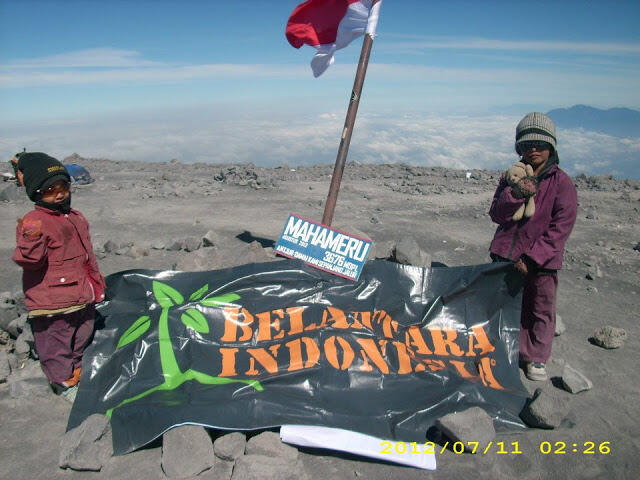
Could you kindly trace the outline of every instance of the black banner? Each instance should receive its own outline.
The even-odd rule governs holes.
[[[357,283],[310,268],[295,259],[207,272],[182,272],[139,270],[121,272],[107,277],[107,300],[98,307],[98,330],[84,357],[80,389],[69,419],[69,430],[93,413],[105,413],[111,417],[115,454],[123,454],[145,445],[174,425],[193,423],[217,428],[247,430],[288,424],[317,425],[347,429],[387,439],[421,442],[437,417],[478,405],[489,413],[498,429],[523,428],[518,415],[527,397],[518,372],[518,345],[522,278],[507,263],[425,269],[382,261],[367,262]]]

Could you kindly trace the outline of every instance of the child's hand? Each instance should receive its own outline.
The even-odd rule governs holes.
[[[42,236],[42,220],[25,220],[21,218],[17,219],[18,227],[21,230],[24,237],[32,240],[36,240]]]

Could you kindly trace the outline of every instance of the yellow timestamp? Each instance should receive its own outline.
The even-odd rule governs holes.
[[[501,441],[495,442],[491,441],[487,442],[470,441],[464,442],[460,441],[452,442],[447,441],[443,445],[432,442],[420,443],[416,442],[388,441],[382,441],[380,454],[442,454],[448,450],[456,454],[468,453],[485,455],[491,453],[502,455],[516,455],[526,453],[520,449],[519,441],[507,442]],[[610,441],[600,442],[586,441],[581,443],[558,441],[554,442],[544,441],[539,443],[539,452],[545,455],[558,454],[609,455],[612,451]]]
[[[609,441],[599,442],[587,441],[580,443],[560,441],[552,442],[544,441],[539,444],[539,450],[543,455],[554,454],[564,454],[609,455],[611,452],[611,442]]]

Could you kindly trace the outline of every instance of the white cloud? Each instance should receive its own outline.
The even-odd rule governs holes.
[[[273,118],[255,115],[216,113],[213,108],[182,115],[178,112],[159,112],[145,117],[128,115],[89,122],[3,129],[10,134],[0,139],[0,152],[6,159],[23,146],[32,151],[45,151],[59,158],[63,158],[73,152],[89,157],[103,157],[119,160],[166,161],[175,157],[185,162],[246,163],[269,166],[282,164],[297,165],[334,162],[344,120],[341,113],[329,112]],[[514,128],[521,117],[499,115],[478,117],[421,115],[387,117],[364,114],[358,118],[349,153],[349,160],[364,163],[405,163],[413,165],[502,170],[517,160],[513,145]],[[592,174],[610,173],[633,178],[640,178],[637,167],[640,162],[640,138],[622,139],[594,132],[559,129],[559,149],[562,167],[571,174],[583,173]]]
[[[640,43],[600,42],[537,41],[523,40],[505,40],[476,37],[432,37],[416,35],[388,35],[389,39],[406,37],[407,41],[391,41],[386,43],[385,48],[414,50],[433,49],[446,49],[500,51],[542,52],[573,53],[592,55],[640,55]]]
[[[124,50],[105,47],[104,48],[86,49],[80,50],[49,56],[18,60],[2,67],[12,69],[51,68],[77,68],[98,67],[102,68],[145,67],[162,65],[164,63],[147,60],[145,60],[140,52],[132,50]]]

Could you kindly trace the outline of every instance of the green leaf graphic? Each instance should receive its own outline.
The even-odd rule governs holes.
[[[181,316],[181,320],[185,326],[194,330],[199,333],[204,334],[209,333],[209,326],[205,316],[201,312],[194,308],[188,308]]]
[[[192,296],[189,297],[189,301],[194,301],[198,300],[205,294],[209,287],[207,283],[205,285],[190,295]]]
[[[173,306],[180,305],[184,302],[184,297],[176,290],[168,285],[158,281],[154,280],[152,286],[154,295],[159,305],[163,308],[169,308]]]
[[[119,348],[128,344],[136,340],[148,330],[151,324],[149,316],[141,316],[127,329],[121,337],[118,343],[116,348]]]
[[[232,301],[233,302],[240,299],[241,297],[235,293],[232,293],[219,296],[207,298],[200,301],[201,305],[213,307],[214,306],[218,306],[233,305]]]

